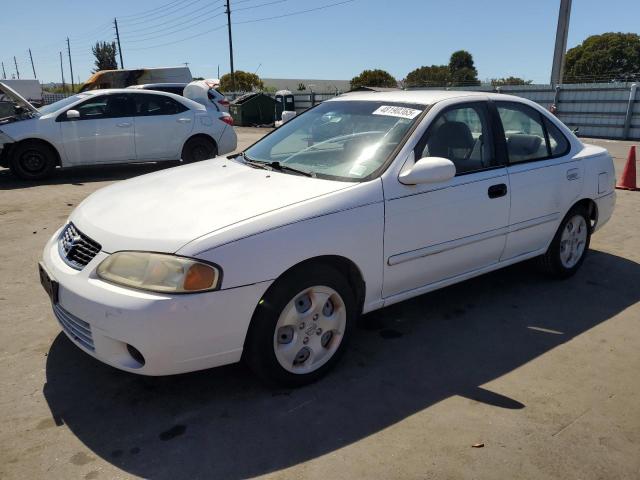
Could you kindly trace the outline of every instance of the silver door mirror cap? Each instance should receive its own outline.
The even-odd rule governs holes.
[[[80,112],[77,110],[71,109],[66,112],[66,117],[69,119],[75,119],[80,118]]]
[[[451,160],[441,157],[424,157],[415,162],[415,164],[399,175],[399,180],[402,184],[409,185],[413,185],[433,183],[440,183],[454,178],[456,173],[456,168],[454,164]]]

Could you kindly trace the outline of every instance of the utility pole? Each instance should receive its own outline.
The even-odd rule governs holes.
[[[5,69],[4,64],[5,63],[1,62],[2,63],[3,79],[6,79],[6,73]]]
[[[64,74],[63,64],[62,51],[59,52],[60,58],[61,75],[62,83],[62,89],[63,93],[66,93],[66,88]]]
[[[37,76],[35,70],[32,54],[30,47],[29,50],[29,54],[31,62],[34,78],[35,79],[37,79]]]
[[[564,64],[567,42],[570,16],[572,0],[561,0],[560,5],[555,43],[551,77],[551,85],[555,87],[557,85],[561,83],[563,78]]]
[[[120,41],[119,31],[117,22],[117,18],[114,18],[114,23],[116,34],[118,49],[120,59],[120,63],[121,69],[124,69],[123,59],[122,55],[122,51]]]
[[[18,79],[20,79],[20,75],[19,73],[17,61],[15,56],[12,58],[14,58],[14,62],[17,76]]]
[[[231,19],[230,0],[226,0],[226,11],[228,22],[229,51],[230,57],[230,67],[232,83],[232,88],[234,92],[236,88],[234,70],[233,53],[232,38]]]
[[[71,93],[75,93],[75,85],[73,76],[73,72],[71,56],[70,47],[70,42],[68,36],[67,38],[68,56],[69,60],[70,70],[70,75],[72,87]]]

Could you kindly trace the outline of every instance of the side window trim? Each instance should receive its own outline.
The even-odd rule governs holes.
[[[425,148],[428,137],[435,122],[442,115],[452,110],[477,106],[484,110],[486,115],[486,126],[488,130],[488,135],[492,143],[492,149],[495,159],[498,164],[474,170],[462,172],[456,172],[456,177],[468,175],[503,168],[507,165],[505,157],[499,154],[497,149],[496,138],[497,133],[495,129],[489,100],[473,100],[453,104],[443,108],[431,122],[416,144],[413,149],[415,161],[420,160],[420,154]]]
[[[130,93],[120,93],[116,94],[110,94],[96,95],[79,103],[72,106],[73,107],[68,108],[56,117],[56,122],[69,122],[93,120],[97,120],[113,118],[125,118],[132,117],[134,113],[132,110],[134,109],[133,100]],[[81,117],[72,119],[68,119],[66,115],[68,110],[76,110],[88,103],[93,103],[100,100],[104,97],[108,97],[110,95],[124,95],[129,103],[129,112],[124,116],[101,116],[94,118],[83,118]]]
[[[540,111],[524,103],[515,101],[495,100],[497,101],[489,100],[493,107],[495,117],[494,122],[499,131],[501,136],[499,142],[503,151],[506,165],[510,166],[536,162],[550,160],[562,157],[568,154],[571,149],[569,141],[563,133],[557,128],[558,132],[562,137],[567,145],[563,152],[553,155],[551,151],[551,145],[547,125],[551,120],[547,119]],[[514,162],[510,161],[506,140],[506,136],[503,123],[498,111],[498,107],[502,104],[507,106],[516,104],[532,110],[537,114],[544,136],[546,144],[547,156],[539,158]]]

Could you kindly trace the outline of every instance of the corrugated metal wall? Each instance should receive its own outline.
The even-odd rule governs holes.
[[[549,85],[526,85],[495,87],[489,86],[467,87],[448,87],[452,90],[467,90],[499,92],[524,97],[536,102],[547,109],[555,103],[557,107],[556,114],[566,125],[573,129],[578,129],[580,136],[603,138],[640,140],[640,88],[630,83],[605,83],[601,84],[567,84],[554,88]],[[296,111],[300,113],[313,106],[336,95],[329,93],[305,93],[303,94],[294,94]],[[65,97],[61,94],[45,94],[42,95],[46,104]],[[226,95],[231,101],[241,94],[230,93]]]

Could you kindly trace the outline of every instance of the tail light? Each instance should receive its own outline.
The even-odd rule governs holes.
[[[232,126],[234,125],[234,121],[232,116],[228,115],[224,115],[224,116],[219,117],[220,120],[228,125]]]
[[[231,103],[229,101],[225,99],[222,99],[218,101],[219,104],[223,106],[227,106]]]

